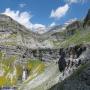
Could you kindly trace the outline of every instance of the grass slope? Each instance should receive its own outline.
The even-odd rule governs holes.
[[[83,44],[90,43],[90,28],[86,28],[81,30],[76,30],[74,35],[71,36],[66,38],[64,41],[60,42],[54,42],[56,43],[56,47],[67,47],[73,45],[79,44]]]
[[[22,80],[23,67],[24,65],[26,69],[27,68],[29,72],[29,75],[26,81],[24,81],[24,82],[28,82],[29,81],[35,77],[36,77],[35,74],[37,75],[43,72],[45,67],[44,68],[44,63],[39,60],[28,60],[28,62],[24,64],[20,64],[16,63],[15,65],[15,61],[17,60],[17,56],[15,56],[5,57],[5,53],[0,52],[0,87],[5,86],[18,86],[16,85],[20,83],[18,82],[23,82]],[[14,77],[10,78],[12,77],[10,76],[16,69],[16,72],[14,73],[16,73]],[[2,73],[3,71],[3,75]]]

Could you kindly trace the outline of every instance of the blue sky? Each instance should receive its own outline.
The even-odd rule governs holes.
[[[13,15],[10,15],[10,13],[12,13],[16,15],[17,10],[19,12],[18,17],[19,18],[21,13],[26,12],[26,17],[24,13],[23,19],[24,17],[25,16],[26,19],[24,20],[26,24],[29,23],[27,26],[27,27],[31,25],[32,27],[32,25],[36,25],[37,27],[41,25],[44,26],[42,25],[49,26],[47,25],[63,24],[68,21],[71,20],[76,19],[80,19],[84,18],[87,13],[87,11],[90,7],[90,0],[0,0],[0,12],[3,13],[4,13],[12,17],[13,19],[13,16],[14,16],[14,20],[15,18],[18,22],[22,22],[17,20],[14,15]],[[9,10],[9,11],[7,10],[8,8]]]

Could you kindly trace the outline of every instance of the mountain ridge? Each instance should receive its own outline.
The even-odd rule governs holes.
[[[6,15],[0,17],[0,54],[1,64],[2,68],[0,70],[3,71],[3,73],[0,74],[3,75],[3,79],[1,76],[0,80],[5,79],[3,80],[7,82],[0,83],[1,87],[3,85],[7,85],[7,84],[8,79],[5,78],[11,78],[9,81],[11,81],[8,83],[11,87],[13,83],[14,84],[18,87],[20,87],[17,85],[22,84],[19,86],[25,90],[32,88],[38,89],[37,88],[34,84],[33,87],[30,87],[30,85],[32,85],[35,79],[36,81],[41,77],[37,78],[38,75],[44,75],[46,78],[46,75],[48,75],[48,80],[45,81],[44,80],[46,79],[41,80],[40,83],[36,84],[42,90],[45,88],[45,90],[49,89],[51,87],[56,84],[60,81],[62,81],[71,75],[74,71],[73,69],[77,70],[78,69],[77,64],[80,66],[83,64],[78,64],[80,61],[81,58],[81,63],[85,64],[90,58],[89,56],[90,52],[90,24],[88,24],[89,20],[89,15],[87,20],[84,19],[83,21],[75,21],[72,23],[71,23],[65,27],[63,27],[59,25],[51,28],[50,31],[47,32],[43,34],[40,34],[34,33],[30,31],[20,24],[18,23],[14,20],[9,17],[5,16]],[[71,63],[68,67],[69,67],[66,71],[65,69],[67,64],[68,64],[69,58],[71,61],[74,60],[74,66],[71,67]],[[25,77],[23,82],[22,74],[25,69],[28,73],[28,74],[25,80]],[[13,78],[16,83],[12,82],[12,78],[10,77],[7,75],[11,75],[15,72],[16,72],[15,79],[13,75],[13,77]],[[57,73],[52,72],[49,77],[48,72],[49,73],[49,66],[51,71],[55,69],[55,72],[59,72]],[[63,72],[65,70],[65,77]],[[44,70],[46,70],[46,73],[44,73]],[[42,83],[40,86],[39,84],[42,82]],[[6,74],[4,75],[4,71]],[[86,15],[85,19],[87,17]],[[71,72],[68,71],[71,70]],[[50,82],[48,83],[47,81],[48,81]],[[85,25],[83,24],[86,23]],[[24,86],[26,85],[27,87]],[[53,80],[52,78],[53,76]],[[55,79],[55,83],[54,81]],[[43,84],[43,88],[42,86]]]

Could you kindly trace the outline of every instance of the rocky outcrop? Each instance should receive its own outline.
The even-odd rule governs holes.
[[[61,71],[63,70],[63,72],[66,67],[70,67],[69,66],[71,63],[71,68],[75,62],[76,64],[76,59],[78,59],[77,65],[79,65],[80,61],[81,61],[80,56],[85,50],[86,52],[86,46],[82,45],[77,45],[75,46],[64,49],[62,49],[64,48],[60,49],[60,58],[58,62],[60,71]]]
[[[17,59],[18,62],[23,62],[24,60],[24,62],[28,60],[29,59],[34,60],[38,60],[50,62],[50,61],[53,62],[51,61],[57,62],[60,56],[59,53],[59,49],[28,49],[27,47],[15,46],[0,46],[0,51],[6,54],[6,55],[4,56],[9,57],[14,55],[18,57],[18,61]]]
[[[66,36],[69,36],[74,35],[76,30],[82,28],[82,23],[79,21],[75,21],[73,22],[66,27]]]
[[[60,49],[60,58],[58,62],[59,66],[59,69],[62,74],[61,73],[60,78],[59,83],[52,87],[50,90],[90,90],[90,73],[89,75],[90,71],[90,45],[75,45],[77,46],[73,46],[65,49]]]
[[[65,51],[64,53],[63,49],[60,49],[60,58],[58,62],[59,68],[59,69],[61,72],[65,70],[66,64],[65,55]]]
[[[73,22],[67,26],[67,29],[70,30],[74,30],[81,27],[81,25],[80,21],[75,21]]]
[[[80,57],[81,54],[82,56],[82,54],[86,49],[87,47],[83,45],[77,45],[72,47],[71,47],[64,49],[65,48],[57,49],[49,49],[51,48],[45,49],[30,49],[26,47],[16,46],[0,46],[0,51],[6,53],[6,55],[7,57],[12,55],[16,55],[21,58],[22,61],[25,60],[29,59],[34,60],[50,61],[53,62],[51,61],[57,62],[59,59],[59,62],[58,62],[60,65],[61,67],[64,63],[65,65],[66,66],[65,62],[66,63],[67,61],[68,63],[71,57],[73,58],[71,59],[76,59]],[[89,56],[87,53],[88,57],[89,57]],[[60,63],[61,61],[61,65]]]
[[[85,17],[83,26],[85,27],[86,26],[90,26],[90,10],[89,8],[87,16]]]
[[[68,78],[63,81],[60,83],[59,83],[50,89],[51,90],[90,90],[90,63],[88,64],[87,64],[81,67]]]

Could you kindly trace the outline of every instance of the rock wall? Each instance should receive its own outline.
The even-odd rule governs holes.
[[[58,83],[49,90],[90,90],[90,45],[78,45],[76,46],[70,47],[65,49],[61,48],[63,49],[60,49],[60,58],[58,62],[59,69],[61,73],[59,77],[59,83]]]
[[[50,48],[44,49],[28,49],[27,47],[15,46],[0,46],[0,51],[4,52],[5,54],[6,52],[6,56],[16,55],[21,59],[19,60],[23,60],[21,61],[29,59],[34,60],[39,60],[51,62],[50,61],[58,62],[60,65],[60,62],[67,64],[69,63],[71,59],[75,60],[71,62],[77,62],[75,61],[76,59],[81,60],[81,56],[84,51],[89,51],[89,48],[88,50],[89,46],[88,45],[84,46],[86,45],[78,45],[76,46],[71,47],[64,49],[65,48],[55,49],[48,49]],[[89,55],[87,54],[84,56],[88,55],[89,58]],[[59,59],[59,63],[58,61]],[[61,64],[60,66],[62,66]],[[83,56],[82,57],[83,59]],[[65,66],[66,68],[66,65]]]
[[[64,80],[65,81],[60,82],[54,86],[50,89],[48,90],[90,90],[90,63],[87,64],[80,68],[69,77]]]
[[[58,61],[60,56],[59,53],[59,49],[37,49],[31,50],[33,49],[28,49],[27,47],[15,46],[0,46],[0,51],[6,54],[5,56],[8,57],[13,55],[17,55],[18,59],[17,61],[22,61],[20,62],[25,61],[27,61],[29,59],[34,60],[36,60],[49,61],[47,62],[52,61],[57,62]]]
[[[89,8],[87,16],[85,17],[83,26],[85,27],[86,26],[90,26],[90,10]]]
[[[60,58],[58,62],[60,71],[64,70],[65,68],[70,66],[71,67],[75,64],[80,65],[78,64],[82,61],[82,57],[79,56],[83,54],[83,52],[85,52],[88,47],[89,46],[79,45],[75,45],[77,46],[74,46],[64,49],[65,48],[61,48],[59,54],[60,54]]]

